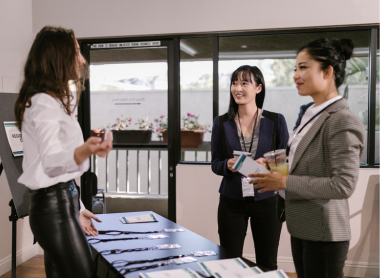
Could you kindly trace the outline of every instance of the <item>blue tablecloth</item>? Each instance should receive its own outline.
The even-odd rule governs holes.
[[[212,260],[234,258],[234,256],[224,248],[194,233],[151,211],[144,211],[142,212],[135,212],[108,214],[100,214],[96,216],[103,222],[101,223],[94,222],[95,227],[99,230],[109,230],[132,231],[144,232],[145,231],[158,231],[166,228],[171,229],[177,229],[182,228],[186,232],[166,233],[169,238],[149,240],[148,239],[136,240],[103,242],[96,244],[90,244],[95,258],[101,250],[142,248],[165,244],[179,244],[182,248],[167,250],[154,250],[116,254],[98,256],[98,275],[100,278],[107,277],[123,277],[118,270],[110,264],[117,260],[126,260],[130,261],[152,259],[176,255],[185,254],[195,251],[205,251],[212,250],[217,254],[216,256],[202,257],[197,258],[198,262]],[[157,218],[159,222],[132,224],[124,224],[119,220],[123,216],[131,216],[151,214],[152,212]],[[166,269],[175,269],[188,267],[194,270],[201,270],[197,262],[180,265],[171,264],[171,265],[130,273],[124,277],[139,277],[139,272],[148,272]],[[120,235],[116,236],[104,235],[99,235],[98,238],[115,238],[138,237],[143,237],[146,235],[140,235],[132,234],[130,235]],[[131,268],[150,265],[160,263],[165,261],[141,264],[133,264],[127,268]],[[250,266],[255,266],[252,262]],[[88,239],[93,237],[87,236]]]

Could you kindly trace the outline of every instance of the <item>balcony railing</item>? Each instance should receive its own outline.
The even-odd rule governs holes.
[[[106,158],[102,158],[95,156],[91,156],[91,171],[97,175],[98,179],[98,188],[103,189],[108,193],[128,195],[145,194],[168,195],[168,153],[167,148],[149,148],[148,144],[142,148],[126,148],[118,146],[111,151]],[[197,150],[191,149],[181,149],[181,160],[199,162],[211,162],[210,142],[205,142]]]

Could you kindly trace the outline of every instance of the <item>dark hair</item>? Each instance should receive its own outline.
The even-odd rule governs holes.
[[[236,103],[231,91],[231,87],[233,82],[237,81],[240,76],[244,81],[257,84],[256,86],[262,85],[262,89],[260,93],[255,96],[256,104],[258,108],[262,108],[264,103],[265,95],[265,83],[263,75],[261,71],[255,66],[243,65],[234,71],[231,76],[230,91],[230,101],[228,111],[228,115],[229,119],[234,119],[238,111],[239,105]]]
[[[25,109],[32,105],[31,98],[38,93],[45,93],[60,100],[65,111],[68,115],[72,114],[74,109],[71,107],[70,102],[73,98],[69,85],[71,79],[75,85],[77,97],[76,100],[78,105],[81,91],[83,90],[84,81],[88,76],[88,64],[79,65],[79,59],[75,36],[73,31],[58,27],[46,26],[39,31],[30,49],[24,68],[24,77],[20,91],[14,108],[17,125],[21,132],[23,118]],[[79,66],[79,77],[77,70]]]
[[[336,88],[338,88],[343,82],[345,78],[345,73],[346,61],[352,57],[354,45],[351,39],[334,39],[330,41],[326,38],[321,38],[310,43],[304,46],[300,49],[298,53],[304,50],[312,57],[312,59],[320,63],[321,69],[324,70],[330,66],[334,69],[335,81]]]

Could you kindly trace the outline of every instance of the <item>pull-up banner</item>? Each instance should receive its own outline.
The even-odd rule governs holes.
[[[98,49],[117,48],[127,48],[140,47],[159,46],[161,45],[161,41],[146,41],[144,42],[131,42],[113,43],[93,44],[91,45],[91,49]]]
[[[27,216],[29,213],[29,206],[30,202],[29,195],[29,189],[23,185],[18,183],[18,179],[22,172],[22,166],[23,156],[15,156],[11,150],[8,138],[8,134],[6,124],[10,123],[15,126],[9,126],[9,128],[16,129],[15,121],[14,106],[18,96],[18,94],[12,93],[0,93],[0,155],[4,170],[9,186],[18,217],[21,218]],[[15,135],[16,145],[19,144],[21,137]]]

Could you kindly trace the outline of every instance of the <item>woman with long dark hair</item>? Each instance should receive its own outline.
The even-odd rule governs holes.
[[[258,68],[245,65],[234,71],[231,77],[230,96],[230,102],[228,112],[215,118],[212,133],[211,143],[212,147],[212,169],[215,174],[224,176],[219,190],[220,198],[218,213],[218,229],[221,246],[225,247],[238,256],[242,256],[244,242],[249,219],[255,247],[256,261],[258,265],[268,270],[277,269],[277,253],[282,224],[276,217],[276,193],[272,191],[265,194],[256,194],[252,197],[243,197],[242,190],[242,175],[231,168],[235,162],[233,151],[244,151],[251,154],[254,159],[261,163],[263,162],[263,154],[272,150],[285,148],[288,137],[287,125],[283,115],[263,110],[262,109],[265,97],[265,84],[263,75]]]
[[[103,143],[98,137],[91,137],[85,142],[78,122],[75,118],[74,111],[83,87],[83,82],[88,76],[88,67],[80,52],[79,47],[72,30],[52,27],[45,27],[37,34],[27,58],[24,70],[24,79],[15,106],[15,114],[18,127],[22,133],[24,146],[23,172],[18,181],[29,188],[31,201],[29,215],[30,225],[35,238],[44,250],[45,270],[47,278],[66,277],[90,278],[96,276],[90,248],[83,232],[94,236],[98,234],[91,220],[101,221],[90,212],[84,208],[79,198],[79,189],[74,180],[82,175],[89,167],[89,157],[93,154],[104,157],[112,148],[112,143],[110,135]],[[76,104],[71,104],[74,97],[71,91],[69,81],[76,86]]]
[[[360,163],[365,141],[366,133],[362,123],[350,110],[346,100],[338,95],[338,88],[344,82],[346,61],[352,57],[353,51],[353,42],[349,39],[320,39],[303,46],[297,55],[294,78],[300,96],[311,96],[315,103],[308,108],[302,118],[299,126],[294,132],[288,143],[289,174],[288,178],[276,172],[269,174],[252,174],[251,177],[258,177],[255,188],[260,188],[259,194],[275,190],[284,190],[285,200],[285,213],[288,230],[291,236],[292,253],[297,274],[299,278],[341,278],[349,247],[350,231],[348,198],[353,194],[357,182]]]

